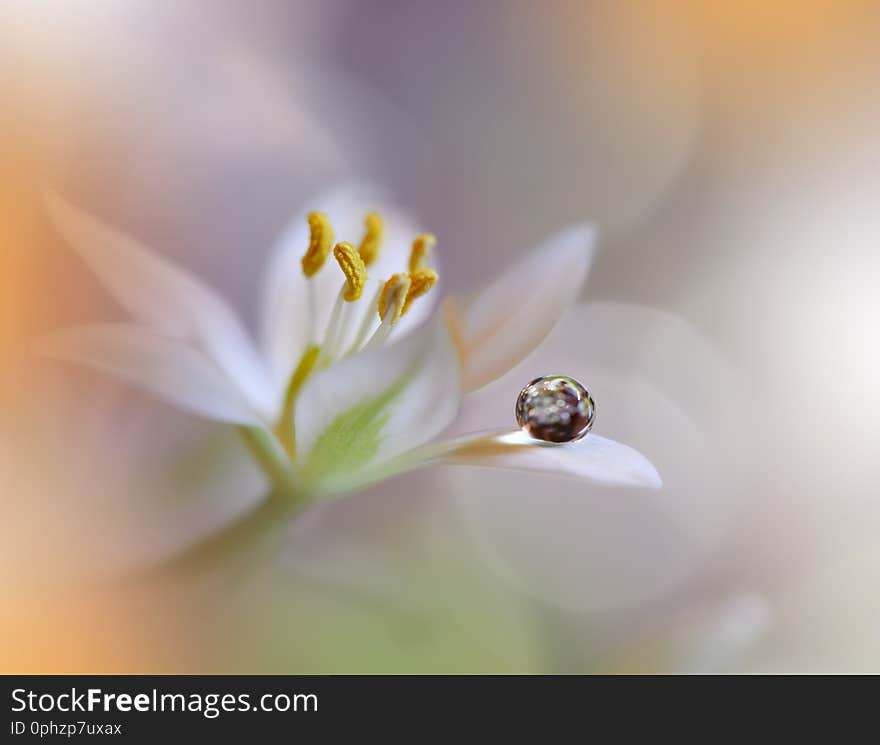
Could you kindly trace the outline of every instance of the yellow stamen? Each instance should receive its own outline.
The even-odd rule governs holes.
[[[307,278],[312,276],[321,269],[328,255],[334,239],[333,231],[326,215],[319,212],[313,212],[308,215],[308,222],[310,230],[310,243],[301,261],[303,272]]]
[[[336,244],[333,253],[345,277],[347,282],[343,298],[346,302],[352,302],[358,300],[361,296],[367,276],[365,264],[356,249],[350,244],[346,242]]]
[[[407,297],[411,287],[411,280],[409,275],[405,273],[392,275],[383,287],[378,300],[378,312],[380,320],[387,322],[393,325],[402,314]]]
[[[365,265],[370,266],[379,256],[383,234],[384,227],[382,218],[377,212],[371,212],[366,215],[365,221],[366,231],[359,248],[359,254]]]
[[[426,233],[417,236],[412,245],[409,263],[409,272],[413,273],[421,269],[427,268],[427,260],[431,253],[436,242],[435,235]]]
[[[405,314],[415,299],[425,294],[436,284],[438,277],[437,273],[430,269],[420,269],[410,273],[410,279],[411,283],[400,315]]]

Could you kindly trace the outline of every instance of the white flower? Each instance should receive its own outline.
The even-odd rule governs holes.
[[[658,487],[661,480],[651,463],[635,450],[593,433],[574,443],[550,444],[534,440],[520,430],[498,429],[435,442],[455,420],[465,395],[498,378],[537,346],[576,297],[588,272],[595,234],[589,225],[577,225],[552,236],[475,296],[462,300],[450,298],[431,320],[434,293],[427,293],[437,276],[425,255],[433,237],[423,235],[409,248],[416,231],[406,214],[359,188],[351,187],[324,194],[298,212],[269,265],[263,297],[262,344],[259,351],[232,308],[216,293],[191,274],[54,196],[47,207],[58,229],[133,320],[73,328],[53,335],[43,345],[47,353],[124,379],[177,406],[206,417],[238,425],[262,466],[280,489],[304,500],[349,491],[393,474],[434,463],[463,463],[560,472],[600,482]],[[336,238],[367,243],[358,251],[349,243],[334,250],[344,274],[325,258],[331,242]],[[369,213],[373,222],[364,236],[364,219]],[[369,254],[382,242],[377,259]]]

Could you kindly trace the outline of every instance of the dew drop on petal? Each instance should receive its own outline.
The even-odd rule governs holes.
[[[521,390],[516,405],[516,416],[519,426],[534,438],[539,440],[557,443],[575,441],[585,436],[591,429],[595,416],[595,404],[590,394],[582,384],[570,377],[559,375],[550,375],[537,378]]]

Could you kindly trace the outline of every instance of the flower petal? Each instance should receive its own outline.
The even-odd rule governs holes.
[[[277,403],[267,373],[236,314],[218,294],[184,269],[154,253],[131,238],[118,232],[54,195],[47,195],[47,209],[57,228],[113,296],[133,317],[155,328],[161,334],[191,341],[222,368],[246,393],[253,406],[268,419]]]
[[[296,409],[296,447],[305,469],[312,478],[331,477],[345,479],[353,472],[383,462],[432,439],[449,425],[457,412],[461,397],[459,359],[445,318],[439,316],[432,323],[393,345],[355,355],[309,378],[300,393]]]
[[[381,252],[376,262],[367,269],[372,279],[386,279],[392,274],[406,270],[411,242],[422,228],[411,216],[394,207],[382,192],[361,184],[336,188],[315,196],[295,211],[279,240],[274,254],[269,263],[265,282],[262,324],[262,344],[278,386],[285,386],[309,340],[307,282],[302,273],[300,261],[310,239],[306,217],[311,211],[320,211],[328,216],[337,241],[345,240],[358,245],[363,235],[365,215],[372,210],[382,214],[385,227]],[[316,333],[320,339],[326,327],[333,304],[344,279],[331,259],[313,278],[317,297]],[[417,303],[399,325],[401,331],[418,325],[430,315],[434,293]]]
[[[538,248],[521,259],[486,288],[458,308],[461,340],[465,353],[465,391],[472,391],[482,387],[502,375],[532,352],[551,330],[563,313],[575,300],[585,279],[592,259],[596,231],[590,224],[580,224],[551,236]]]
[[[623,444],[591,433],[580,441],[562,444],[547,443],[535,440],[521,429],[509,432],[479,435],[463,438],[449,444],[437,460],[453,464],[474,465],[551,472],[570,475],[605,484],[642,486],[660,489],[662,481],[655,467],[639,452]]]
[[[86,366],[134,384],[174,405],[211,419],[251,425],[262,423],[260,417],[249,405],[244,395],[208,357],[177,339],[167,337],[133,324],[104,324],[78,327],[59,332],[39,341],[39,351],[48,356]]]

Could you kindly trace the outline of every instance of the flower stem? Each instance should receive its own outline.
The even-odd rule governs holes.
[[[283,446],[271,432],[259,427],[238,427],[239,432],[245,443],[257,462],[275,486],[275,492],[297,494],[300,490],[300,484],[289,457]]]
[[[141,576],[145,579],[161,579],[170,576],[180,578],[218,571],[234,563],[239,567],[253,563],[256,559],[271,553],[280,543],[294,515],[302,511],[306,503],[304,499],[291,499],[290,495],[273,491],[255,508],[231,524],[205,539],[147,569]]]
[[[308,493],[304,490],[284,448],[270,431],[257,427],[239,427],[238,430],[255,459],[272,483],[272,488],[259,505],[224,528],[178,553],[149,568],[140,574],[146,579],[203,572],[232,562],[252,559],[255,553],[263,553],[271,549],[278,536],[282,535],[294,516],[303,510],[309,502]]]

